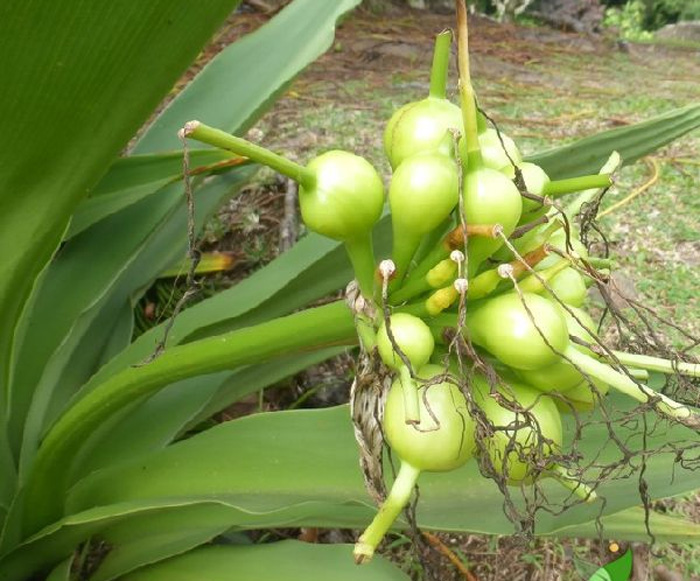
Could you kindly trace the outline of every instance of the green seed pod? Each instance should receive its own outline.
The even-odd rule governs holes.
[[[516,165],[522,165],[522,156],[514,141],[502,131],[500,135],[503,140],[502,144],[495,129],[489,128],[479,132],[478,139],[482,158],[483,166],[499,171],[506,172],[512,169],[511,158]],[[459,146],[460,158],[465,165],[467,158],[467,154],[466,141],[463,136],[459,141]]]
[[[384,203],[384,189],[382,181],[374,167],[363,158],[345,151],[333,150],[314,158],[306,167],[315,174],[314,184],[300,187],[299,198],[302,217],[306,225],[310,230],[333,239],[345,241],[356,239],[370,231],[381,215]]]
[[[522,162],[518,164],[527,192],[538,196],[545,197],[545,186],[551,181],[544,170],[535,164],[528,162]],[[534,200],[523,198],[523,205],[520,223],[526,223],[536,219],[545,213],[548,208]],[[515,171],[513,166],[508,166],[501,171],[511,179],[515,179]]]
[[[452,129],[462,132],[462,114],[460,108],[445,99],[432,97],[428,97],[423,100],[407,104],[397,110],[391,118],[384,133],[384,147],[392,169],[396,169],[404,160],[416,154],[442,149],[443,153],[449,154],[449,150],[445,151],[444,137],[447,131]]]
[[[501,225],[506,236],[512,233],[519,221],[522,209],[522,197],[512,181],[498,171],[484,167],[467,171],[464,180],[463,192],[465,216],[468,224]],[[489,238],[472,236],[468,239],[469,277],[473,276],[482,262],[502,246],[503,242],[501,238]]]
[[[539,295],[522,293],[528,308],[526,309],[517,293],[511,292],[490,299],[467,313],[467,325],[472,341],[487,350],[505,364],[515,369],[532,370],[548,366],[560,360],[559,353],[563,353],[569,345],[569,339],[566,321],[554,304]],[[543,340],[540,332],[544,335],[549,345]],[[537,324],[536,328],[533,322],[530,313]]]
[[[479,141],[483,162],[486,167],[498,170],[512,166],[511,161],[517,165],[522,164],[522,156],[514,141],[502,131],[500,135],[503,142],[502,144],[497,132],[494,128],[490,128],[479,134]]]
[[[383,425],[389,444],[400,460],[401,466],[388,496],[370,525],[365,530],[354,546],[354,559],[359,564],[368,562],[382,539],[403,508],[408,504],[421,471],[448,471],[459,467],[470,459],[475,448],[474,439],[474,422],[467,412],[466,400],[457,386],[447,380],[433,385],[419,387],[422,420],[417,427],[407,426],[403,420],[407,412],[402,395],[403,386],[398,382],[394,383],[388,395],[385,406]],[[438,366],[427,366],[421,372],[421,377],[430,378],[443,372]]]
[[[565,229],[560,229],[553,233],[547,242],[552,246],[557,248],[563,252],[570,252],[567,247],[567,239]],[[574,251],[580,258],[588,258],[588,252],[586,248],[580,241],[578,231],[572,227],[569,238],[570,244]],[[561,258],[556,253],[552,253],[537,265],[536,270],[542,270],[551,266]]]
[[[578,384],[562,393],[562,397],[552,397],[560,413],[587,412],[592,411],[600,401],[587,380],[583,380]],[[605,396],[609,390],[609,386],[603,382],[598,380],[593,380],[593,383],[600,396]]]
[[[398,313],[391,316],[390,320],[392,334],[396,344],[408,359],[414,372],[423,367],[429,360],[433,352],[435,344],[433,336],[427,324],[418,317],[404,313]],[[395,351],[386,331],[386,327],[383,322],[377,334],[377,347],[381,358],[387,366],[399,372],[400,380],[403,390],[405,415],[404,420],[406,424],[417,424],[421,421],[420,408],[415,382],[411,376],[411,371]]]
[[[546,469],[546,458],[560,449],[563,439],[562,428],[560,415],[553,400],[540,392],[521,384],[511,383],[498,389],[502,396],[512,402],[516,402],[521,408],[529,413],[534,421],[530,424],[525,413],[513,411],[501,406],[490,394],[490,387],[483,377],[475,376],[472,383],[474,400],[495,429],[493,434],[485,441],[485,447],[492,465],[497,474],[506,477],[509,484],[529,483],[533,477],[533,464]]]
[[[405,414],[404,402],[400,382],[395,380],[387,397],[384,413],[384,432],[390,447],[400,458],[420,470],[429,471],[447,471],[455,469],[462,465],[472,457],[474,450],[474,422],[467,412],[466,401],[458,386],[448,381],[442,382],[427,386],[421,384],[418,389],[421,412],[421,423],[414,427],[406,424],[404,420]],[[444,369],[436,365],[425,365],[418,375],[425,380],[442,374]],[[426,408],[425,399],[427,400],[432,416]],[[438,418],[439,424],[433,419]]]
[[[393,175],[389,192],[393,232],[393,250],[392,257],[397,268],[398,278],[404,274],[423,237],[439,226],[446,219],[457,204],[459,195],[459,182],[457,166],[454,160],[447,156],[434,152],[429,152],[409,157],[397,168]]]
[[[423,367],[429,360],[435,345],[433,336],[427,324],[421,318],[405,313],[398,313],[391,316],[390,321],[392,334],[397,345],[407,357],[415,371]],[[377,344],[380,356],[385,364],[392,369],[398,369],[403,366],[403,362],[395,352],[387,333],[385,324],[382,323],[377,334]]]
[[[586,378],[573,366],[567,360],[562,360],[542,368],[531,370],[518,370],[518,375],[528,384],[544,392],[551,392],[566,393],[568,398],[568,392],[583,382],[587,382]],[[572,308],[577,318],[584,324],[583,328],[570,313],[560,307],[559,311],[563,316],[567,326],[567,331],[570,336],[576,337],[588,343],[595,343],[594,338],[587,330],[596,328],[592,319],[584,310]],[[575,345],[575,349],[592,355],[591,351],[580,345]]]
[[[578,271],[570,267],[565,269],[555,276],[549,285],[558,298],[565,303],[574,307],[581,307],[585,301],[587,294],[587,289],[584,278]]]

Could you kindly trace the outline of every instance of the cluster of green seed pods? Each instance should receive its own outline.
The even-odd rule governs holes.
[[[437,36],[428,97],[399,107],[387,124],[383,142],[392,173],[387,196],[381,176],[366,159],[338,149],[321,154],[304,167],[238,137],[192,122],[185,129],[185,134],[264,164],[298,181],[301,215],[309,230],[344,243],[366,308],[357,313],[362,347],[378,356],[395,377],[383,411],[383,434],[402,465],[386,501],[356,544],[354,555],[359,564],[367,561],[410,498],[421,471],[454,471],[474,457],[504,484],[523,486],[551,476],[586,501],[594,501],[597,495],[555,460],[564,446],[561,414],[592,409],[613,388],[642,403],[651,402],[661,414],[678,419],[688,418],[693,411],[644,386],[645,368],[700,375],[700,366],[676,363],[599,349],[593,320],[584,310],[591,259],[567,219],[561,220],[551,201],[573,192],[610,186],[610,176],[604,173],[554,181],[539,167],[524,160],[514,141],[488,124],[478,107],[469,76],[465,12],[458,1],[460,107],[445,98],[452,33],[446,31]],[[393,239],[389,268],[378,268],[371,235],[387,204],[391,215]],[[466,351],[454,348],[455,337],[472,347]]]

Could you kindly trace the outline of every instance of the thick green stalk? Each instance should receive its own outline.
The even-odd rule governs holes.
[[[592,188],[581,192],[572,202],[566,206],[565,211],[566,215],[571,217],[578,213],[583,205],[590,202],[598,193],[601,188]],[[606,162],[598,173],[610,175],[614,173],[622,164],[622,159],[617,151],[613,151]]]
[[[422,236],[414,236],[411,234],[399,232],[394,228],[394,238],[392,250],[392,258],[396,269],[391,290],[402,282],[408,270],[416,250],[419,248]]]
[[[452,40],[452,34],[450,30],[446,30],[437,35],[434,47],[434,49],[430,80],[430,89],[429,93],[430,97],[443,99],[446,98],[446,87],[448,70],[449,64],[450,48]]]
[[[457,9],[458,51],[459,84],[464,127],[466,147],[468,159],[461,162],[467,161],[467,167],[474,169],[481,166],[481,156],[478,135],[477,113],[474,88],[471,81],[469,55],[468,32],[468,21],[467,12],[464,0],[457,0],[456,5]]]
[[[359,284],[361,292],[367,299],[371,300],[374,292],[375,262],[372,237],[371,232],[368,232],[358,238],[350,240],[346,240],[344,244],[352,265],[355,276]]]
[[[588,375],[605,383],[624,394],[642,403],[646,403],[652,399],[661,400],[655,405],[658,411],[672,418],[680,420],[687,420],[693,416],[691,409],[652,389],[638,384],[630,378],[607,365],[577,350],[574,345],[570,345],[564,352],[564,356]]]
[[[307,189],[314,187],[316,179],[314,172],[294,162],[267,149],[252,143],[242,138],[236,137],[221,130],[210,127],[198,121],[191,121],[186,124],[183,132],[186,137],[235,153],[267,166],[284,175],[294,180]]]
[[[46,436],[39,450],[24,490],[25,506],[29,508],[22,517],[24,538],[61,517],[63,499],[70,480],[71,462],[80,446],[94,431],[127,406],[180,380],[202,374],[206,374],[261,362],[280,355],[312,350],[329,345],[357,344],[357,339],[352,314],[342,300],[221,335],[170,348],[148,364],[128,368],[106,380],[73,404],[54,425]]]
[[[618,351],[613,351],[613,353],[621,363],[627,366],[633,366],[652,371],[655,371],[667,374],[674,374],[676,373],[692,377],[700,377],[700,364],[684,362],[676,362],[666,359],[655,357]]]
[[[363,564],[370,561],[377,547],[400,513],[409,503],[415,485],[420,474],[420,470],[402,460],[398,476],[394,482],[388,497],[381,507],[371,523],[356,542],[353,555],[356,563]]]
[[[398,369],[402,391],[404,407],[405,422],[408,424],[414,424],[416,425],[420,423],[420,411],[418,390],[409,370],[405,365],[401,365]]]
[[[603,173],[552,181],[546,183],[542,191],[542,195],[556,197],[575,192],[585,191],[583,190],[605,188],[611,186],[613,182],[609,174]]]
[[[556,464],[550,468],[549,475],[566,488],[583,500],[589,503],[594,502],[597,498],[596,492],[589,486],[579,480],[564,467],[560,465]]]

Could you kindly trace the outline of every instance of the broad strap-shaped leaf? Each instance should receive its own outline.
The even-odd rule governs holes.
[[[53,311],[64,313],[63,319],[49,329],[42,329],[38,340],[42,345],[42,353],[38,360],[32,350],[33,339],[26,336],[24,357],[34,356],[33,367],[17,382],[22,384],[19,397],[25,399],[25,403],[18,403],[19,410],[14,412],[13,433],[19,433],[33,387],[36,383],[37,369],[42,369],[41,359],[60,346],[72,350],[75,358],[81,355],[71,346],[78,345],[79,339],[70,337],[73,328],[71,322],[80,314],[74,307],[96,311],[107,307],[99,302],[109,296],[123,299],[121,305],[146,286],[157,273],[183,255],[186,232],[185,220],[173,221],[176,215],[184,216],[184,212],[174,213],[177,208],[182,208],[184,204],[182,189],[175,184],[154,196],[150,196],[124,210],[136,214],[135,220],[116,229],[110,220],[122,220],[120,213],[103,220],[69,242],[74,243],[95,228],[100,230],[92,235],[103,241],[77,251],[88,254],[80,263],[81,268],[61,280],[56,279],[46,283],[46,288],[52,289],[43,299],[52,304]],[[242,86],[263,82],[266,89],[250,101],[258,107],[280,87],[280,71],[289,71],[290,62],[286,60],[278,62],[280,69],[268,68],[262,76],[259,69],[241,61],[227,63],[236,72],[234,80],[213,87],[211,81],[195,79],[188,90],[203,93],[217,92],[217,100],[224,102]],[[134,236],[130,230],[138,224],[140,228],[159,230],[141,246],[134,245],[130,255],[117,256],[111,251],[106,257],[93,255],[110,249],[104,246],[114,240],[127,241]],[[348,8],[346,2],[341,6],[334,6],[331,15],[326,9],[320,11],[327,15],[323,25],[305,38],[295,37],[291,42],[299,47],[309,44],[316,35],[327,37],[338,15]],[[276,52],[278,44],[288,31],[295,28],[275,26],[274,20],[266,25],[276,32],[268,37],[270,44],[260,49],[266,52]],[[203,198],[201,192],[195,192],[197,200],[197,216],[201,219],[211,208]],[[83,289],[83,296],[77,300],[71,295],[75,279],[93,290]],[[296,72],[310,61],[306,59],[293,59]],[[105,180],[108,184],[97,187],[109,191],[116,178],[108,175]],[[295,18],[304,22],[308,21],[308,13],[297,11]],[[158,339],[149,345],[145,356],[151,353]],[[314,0],[313,5],[328,7],[322,0]],[[71,304],[70,308],[59,303],[64,300]],[[240,121],[251,121],[251,117],[245,116]],[[153,204],[159,205],[160,211],[153,210]],[[106,276],[101,280],[97,280],[100,273]],[[89,316],[97,317],[95,311]],[[103,330],[108,337],[108,328]],[[112,304],[119,305],[119,299]],[[216,187],[213,183],[205,186]]]
[[[96,580],[127,572],[137,567],[171,555],[190,547],[228,528],[253,528],[297,526],[312,514],[316,514],[315,524],[319,526],[362,528],[372,517],[373,509],[364,503],[339,503],[306,502],[279,510],[247,511],[223,499],[203,502],[194,498],[177,500],[159,498],[151,501],[136,501],[94,508],[67,517],[47,528],[0,559],[0,581],[23,581],[33,572],[47,568],[73,553],[76,546],[90,538],[103,539],[111,550],[95,575]],[[644,529],[644,512],[637,507],[601,518],[605,531],[614,537],[632,540],[646,540]],[[700,527],[678,518],[652,513],[650,517],[651,528],[658,538],[673,542],[699,542]],[[598,538],[596,523],[590,522],[548,533],[552,536],[564,537],[571,536]],[[452,506],[453,511],[461,511],[458,499]],[[421,483],[421,493],[426,490]],[[399,528],[406,523],[398,522]]]
[[[630,542],[649,542],[649,538],[644,525],[646,516],[643,507],[635,506],[607,516],[603,517],[602,521],[606,537],[614,539],[623,539]],[[700,527],[691,525],[688,520],[678,516],[672,516],[651,511],[649,515],[651,529],[655,535],[670,542],[679,542],[696,543],[700,542]],[[579,523],[555,530],[545,536],[560,538],[599,538],[599,531],[595,520],[583,523]]]
[[[180,184],[174,184],[161,196],[151,196],[119,213],[107,218],[68,242],[48,269],[32,305],[32,317],[27,319],[17,360],[17,371],[13,387],[11,436],[22,438],[22,467],[30,466],[37,442],[49,423],[65,406],[67,401],[96,369],[104,346],[128,296],[138,288],[150,283],[164,267],[186,249],[182,233],[186,231],[186,215]],[[206,182],[198,191],[199,223],[220,203],[221,198],[239,190],[249,177],[252,169],[242,168]],[[66,371],[82,369],[84,374],[68,376]],[[88,336],[91,344],[87,350],[80,348]],[[60,384],[62,397],[55,399],[55,389]],[[156,224],[152,223],[157,215],[162,217]],[[99,351],[92,350],[93,345],[100,345]],[[47,410],[55,410],[52,416],[47,415]],[[31,416],[31,423],[25,424],[25,419]]]
[[[63,561],[53,569],[49,575],[46,579],[46,581],[71,581],[71,570],[75,557],[71,556]]]
[[[614,150],[619,151],[624,164],[630,164],[640,158],[653,152],[690,131],[700,127],[700,104],[693,104],[664,114],[646,121],[605,131],[576,141],[568,145],[555,148],[529,156],[526,160],[541,166],[554,180],[581,175],[596,173]]]
[[[315,579],[332,579],[336,581],[408,581],[408,576],[389,562],[379,557],[363,567],[355,565],[351,556],[352,545],[322,545],[289,540],[281,542],[247,546],[220,546],[204,547],[122,577],[126,581],[189,581],[195,578],[205,578],[209,581],[229,581],[233,570],[237,581],[307,581]]]
[[[284,315],[342,288],[353,278],[352,269],[341,243],[310,233],[295,244],[292,248],[246,279],[234,286],[183,311],[176,320],[168,336],[168,346],[174,346],[184,341],[211,336]],[[164,334],[162,324],[144,334],[100,370],[90,381],[86,389],[90,389],[115,373],[147,357]],[[374,237],[375,254],[379,257],[389,256],[391,247],[391,226],[388,219],[383,219],[379,224]]]
[[[362,528],[367,524],[369,498],[364,489],[347,406],[332,409],[261,414],[222,424],[152,455],[122,466],[107,469],[84,478],[69,494],[66,506],[67,513],[82,511],[91,507],[167,497],[177,499],[221,500],[250,513],[250,521],[239,526],[259,527],[254,515],[265,513],[267,523],[272,512],[294,509],[300,526],[332,526],[342,514],[347,526]],[[476,463],[472,461],[459,470],[441,474],[422,473],[419,482],[421,491],[417,514],[419,524],[425,528],[493,534],[512,534],[516,528],[503,514],[503,496],[497,486],[479,473]],[[538,513],[536,531],[540,534],[570,534],[576,529],[566,527],[592,521],[602,513],[609,516],[640,504],[639,496],[629,493],[634,478],[607,481],[597,490],[606,503],[580,504],[558,516]],[[652,454],[648,459],[645,476],[652,498],[683,493],[697,488],[697,476],[693,471],[674,464],[675,453]],[[590,427],[579,449],[588,459],[599,453],[598,461],[606,464],[620,459],[622,455],[607,444],[607,429],[600,423]],[[657,446],[671,438],[691,437],[686,428],[675,428],[648,436],[648,446]],[[629,517],[624,526],[618,526],[615,532],[630,539],[645,535],[643,518],[633,522]],[[698,539],[700,528],[689,526],[682,530],[669,528],[665,523],[661,528],[677,538]],[[641,438],[628,438],[636,428],[617,425],[618,435],[632,447],[641,445]],[[546,482],[546,490],[549,501],[560,501],[566,494],[555,482]],[[616,396],[611,404],[623,408],[628,404]],[[596,535],[596,531],[590,527],[582,533]],[[319,512],[319,506],[331,509],[325,513]],[[234,445],[236,454],[227,453]]]
[[[43,440],[26,481],[21,504],[16,503],[8,521],[15,535],[18,529],[23,537],[31,534],[61,517],[63,496],[70,483],[72,464],[88,437],[103,424],[118,416],[136,401],[156,393],[171,383],[194,376],[260,363],[279,356],[336,345],[353,345],[357,340],[351,313],[343,302],[336,302],[217,337],[205,339],[168,349],[148,364],[126,369],[75,401],[51,428]],[[24,510],[24,506],[31,506],[31,510]]]
[[[65,239],[73,237],[100,220],[129,206],[148,196],[156,193],[169,183],[182,179],[183,169],[183,153],[180,151],[171,153],[123,157],[116,161],[88,198],[83,199],[76,209]],[[189,151],[189,165],[191,174],[195,175],[222,167],[223,162],[233,162],[240,164],[239,160],[233,156],[222,151],[209,149]]]
[[[97,428],[85,444],[91,451],[87,454],[83,454],[74,469],[76,476],[88,473],[97,469],[131,460],[138,455],[148,453],[166,446],[185,430],[196,428],[198,424],[242,398],[265,388],[342,352],[344,347],[332,347],[300,354],[281,357],[259,365],[252,365],[235,372],[223,372],[195,377],[172,385],[142,403],[114,425],[110,423],[103,428]],[[154,417],[160,418],[158,422],[153,421]]]
[[[12,89],[0,91],[0,108],[3,112],[5,133],[14,136],[0,144],[0,245],[9,250],[0,257],[0,335],[0,412],[6,408],[11,353],[16,323],[38,275],[58,247],[73,210],[168,91],[238,0],[211,0],[204,11],[201,5],[184,0],[127,0],[107,5],[78,0],[45,3],[32,0],[4,4],[0,10],[0,51],[3,55],[3,85]]]
[[[264,26],[229,46],[207,64],[197,77],[196,81],[183,90],[163,112],[137,143],[133,153],[149,153],[178,149],[177,132],[188,120],[196,119],[232,133],[244,132],[271,104],[284,87],[306,66],[331,47],[338,18],[359,4],[361,0],[295,0]]]
[[[98,536],[108,545],[108,552],[95,573],[90,577],[91,581],[110,581],[139,568],[182,553],[210,541],[232,527],[232,511],[228,511],[220,505],[212,504],[193,504],[174,509],[157,511],[146,511],[132,516],[102,531]]]

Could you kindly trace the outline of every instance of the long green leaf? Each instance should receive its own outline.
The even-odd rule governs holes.
[[[553,179],[558,179],[596,173],[605,162],[612,151],[619,151],[624,164],[629,164],[646,155],[652,153],[665,145],[700,126],[700,104],[693,104],[664,114],[646,121],[605,131],[576,141],[568,145],[551,149],[528,157],[529,161],[541,166]]]
[[[332,347],[298,355],[286,356],[258,365],[253,365],[234,372],[224,372],[197,377],[174,384],[150,398],[132,411],[115,425],[109,424],[96,430],[85,444],[91,453],[81,455],[74,469],[76,477],[104,467],[131,460],[135,457],[166,446],[185,429],[192,428],[241,398],[282,380],[343,351],[343,347]],[[160,418],[158,422],[153,421],[154,417]]]
[[[33,349],[34,337],[27,337],[24,358],[32,358],[33,366],[19,365],[23,375],[17,381],[22,387],[17,389],[24,401],[17,404],[19,411],[14,412],[13,433],[19,433],[33,387],[37,381],[37,370],[42,369],[41,360],[62,344],[69,347],[79,342],[74,338],[66,338],[72,331],[71,321],[81,312],[76,310],[90,305],[93,312],[106,307],[97,303],[109,294],[118,295],[125,301],[149,282],[149,278],[164,267],[163,262],[171,263],[181,257],[186,231],[185,223],[168,221],[167,216],[174,216],[174,208],[183,204],[181,188],[171,187],[156,196],[151,196],[126,209],[126,213],[136,214],[132,224],[127,222],[116,230],[110,230],[113,222],[124,219],[117,214],[96,224],[99,228],[91,237],[98,239],[91,244],[78,244],[77,240],[90,234],[91,228],[69,242],[76,251],[87,254],[69,277],[50,276],[53,280],[46,283],[45,304],[50,304],[52,309],[65,315],[48,329],[37,329],[36,339],[40,344],[38,355]],[[191,94],[218,94],[217,102],[225,102],[242,86],[248,86],[250,82],[261,83],[267,88],[256,96],[251,96],[250,104],[257,104],[255,110],[279,88],[281,71],[290,71],[291,61],[295,72],[310,61],[307,53],[289,49],[294,53],[298,53],[304,58],[287,59],[267,68],[264,74],[242,61],[228,62],[228,66],[235,71],[235,83],[230,77],[226,83],[212,84],[211,79],[196,78],[187,90]],[[320,9],[321,19],[313,22],[323,27],[311,31],[309,37],[284,40],[297,48],[313,43],[315,36],[327,37],[337,16],[348,8],[346,1],[342,6],[334,6],[332,10]],[[294,27],[274,25],[274,20],[265,26],[275,32],[264,37],[271,43],[260,49],[266,52],[275,52],[278,45]],[[146,230],[156,228],[161,223],[168,236],[154,235],[142,246],[134,245],[131,229],[137,226]],[[107,252],[113,240],[119,240],[122,248],[132,243],[132,253],[120,256],[115,252],[100,257],[99,252]],[[110,173],[98,189],[109,192],[120,180]],[[84,288],[81,297],[72,297],[74,280],[80,280]],[[198,216],[207,212],[206,204],[197,192]],[[309,22],[308,14],[296,10],[294,19]],[[237,108],[236,118],[242,123],[253,119],[247,114],[241,116]],[[314,6],[329,6],[324,2],[314,0]],[[67,301],[71,306],[58,305],[56,300]],[[149,206],[160,204],[160,211]],[[156,343],[151,343],[148,349],[150,353]],[[107,277],[99,280],[100,272]]]
[[[645,525],[645,510],[641,507],[632,507],[610,515],[603,517],[602,522],[604,533],[607,538],[623,539],[627,541],[648,542],[650,541]],[[651,511],[649,515],[650,530],[657,536],[659,540],[663,539],[670,542],[683,543],[700,543],[700,527],[694,526],[686,519],[658,513]],[[595,520],[584,523],[579,523],[555,530],[546,535],[559,538],[596,538],[600,534]]]
[[[58,247],[73,210],[140,126],[232,8],[238,0],[210,0],[207,9],[186,0],[127,0],[107,5],[75,0],[49,3],[33,0],[3,4],[0,10],[0,52],[3,56],[3,85],[12,89],[0,92],[0,102],[6,134],[14,136],[0,146],[0,245],[15,250],[3,253],[0,262],[0,368],[0,411],[5,407],[15,326],[36,278]]]
[[[161,154],[123,157],[116,161],[88,198],[81,201],[72,217],[69,229],[65,238],[68,239],[78,234],[100,220],[119,211],[160,190],[167,184],[182,179],[183,154],[178,152],[167,154]],[[232,157],[218,150],[195,150],[190,152],[190,171],[195,174]]]
[[[194,376],[261,362],[282,354],[316,349],[333,344],[353,344],[357,340],[350,312],[343,303],[333,303],[253,327],[170,349],[148,364],[127,369],[110,379],[75,402],[51,429],[42,443],[26,486],[24,503],[32,509],[23,512],[23,505],[18,505],[12,520],[13,527],[22,521],[24,534],[31,534],[61,516],[62,497],[69,482],[71,466],[77,450],[92,432],[135,400],[152,394],[173,382]]]
[[[250,546],[218,546],[201,548],[186,554],[152,566],[123,577],[124,581],[189,581],[196,578],[205,578],[209,581],[229,581],[234,569],[236,581],[306,581],[318,579],[331,579],[338,581],[408,581],[408,577],[392,564],[380,558],[363,567],[356,566],[351,557],[352,547],[347,545],[320,545],[290,541]]]
[[[71,581],[71,569],[73,564],[74,558],[70,557],[62,562],[52,570],[52,571],[46,579],[46,581]]]
[[[309,63],[316,59],[330,47],[333,40],[336,22],[340,16],[357,6],[361,0],[295,0],[264,26],[228,47],[208,63],[193,83],[180,93],[158,118],[136,145],[134,153],[151,153],[159,151],[178,149],[177,131],[189,120],[197,119],[230,132],[244,132],[272,103],[281,90]]]
[[[154,514],[150,511],[135,515],[106,529],[99,534],[99,538],[109,546],[109,551],[97,570],[91,577],[91,581],[109,581],[144,566],[187,551],[211,540],[231,527],[232,516],[230,511],[222,510],[221,505],[187,505],[177,510],[160,511]]]
[[[257,527],[255,514],[269,513],[294,509],[301,526],[334,526],[340,518],[349,526],[362,527],[367,524],[369,500],[363,486],[347,406],[323,410],[263,414],[225,423],[131,464],[102,471],[89,476],[75,486],[69,495],[66,506],[67,512],[77,512],[95,506],[166,497],[185,500],[221,500],[248,512],[251,518],[244,526]],[[491,480],[483,478],[473,460],[457,471],[441,474],[422,474],[419,482],[421,492],[417,510],[418,522],[426,528],[493,534],[513,534],[516,526],[503,515],[503,495]],[[607,480],[597,491],[606,503],[580,504],[559,515],[538,513],[536,530],[540,535],[557,532],[566,527],[592,521],[601,514],[611,515],[640,504],[639,497],[629,492],[634,479]],[[697,474],[676,464],[674,452],[649,455],[645,475],[652,499],[675,495],[697,488]],[[623,456],[607,444],[608,433],[602,422],[589,427],[580,448],[585,458],[597,457],[601,464],[617,461]],[[678,427],[648,436],[648,446],[657,446],[668,441],[692,437],[688,429]],[[632,436],[636,427],[616,425],[618,436],[633,448],[641,446],[641,438]],[[555,482],[545,484],[549,501],[560,501],[566,495]],[[636,538],[644,533],[643,520],[628,526],[625,533]],[[685,538],[700,538],[700,527],[688,526]],[[624,409],[627,404],[619,397],[610,404]],[[236,454],[226,454],[233,444]],[[318,503],[329,511],[321,514]]]
[[[67,400],[95,370],[106,341],[117,317],[121,313],[126,296],[136,288],[152,281],[160,270],[173,260],[173,253],[184,253],[184,241],[174,245],[186,228],[184,204],[177,184],[167,196],[152,196],[101,222],[67,243],[43,279],[38,298],[33,303],[32,315],[27,324],[18,356],[11,421],[11,434],[22,437],[22,467],[29,468],[38,441],[51,419],[65,407]],[[250,169],[242,169],[206,182],[198,192],[200,223],[222,197],[240,189],[250,175]],[[88,340],[101,349],[79,349]],[[67,376],[65,371],[83,369],[83,375]],[[163,215],[164,219],[153,229],[153,216]],[[71,294],[67,290],[76,280],[82,280]],[[57,313],[55,297],[61,297],[62,308]],[[57,385],[64,397],[59,400],[55,397]],[[128,237],[118,235],[125,231],[131,232]],[[54,411],[53,416],[46,415],[50,408]],[[90,275],[84,273],[91,263]],[[25,425],[25,417],[32,420]]]
[[[342,244],[311,233],[302,239],[288,251],[237,285],[187,309],[176,320],[168,337],[168,346],[174,346],[183,342],[214,335],[253,324],[286,314],[345,286],[353,276],[351,267]],[[90,381],[86,389],[98,384],[115,373],[143,359],[152,352],[152,347],[164,333],[161,325],[144,334],[105,366]],[[378,257],[388,256],[391,245],[391,225],[387,218],[380,222],[374,237],[375,250]]]

